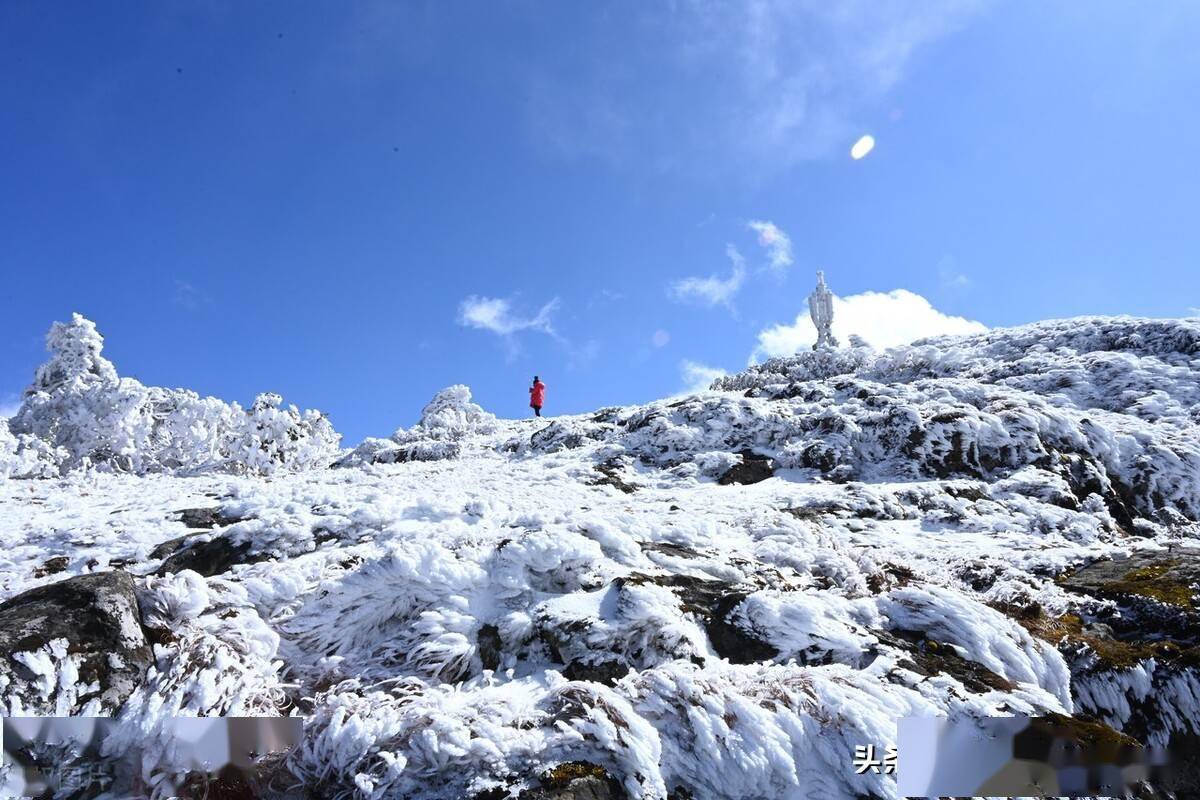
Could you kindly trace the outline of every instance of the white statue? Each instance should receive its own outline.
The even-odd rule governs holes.
[[[838,344],[831,331],[833,316],[833,296],[826,285],[823,271],[817,271],[818,282],[816,287],[808,299],[810,314],[817,331],[818,337],[816,342],[813,346],[813,350],[837,348]]]

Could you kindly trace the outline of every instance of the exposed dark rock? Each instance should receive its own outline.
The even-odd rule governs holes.
[[[1154,797],[1172,797],[1178,800],[1200,797],[1200,733],[1189,735],[1178,735],[1173,738],[1169,746],[1171,756],[1170,761],[1171,769],[1164,775],[1155,777],[1151,782],[1155,791],[1160,793]]]
[[[660,576],[633,573],[618,583],[650,583],[671,588],[679,599],[682,610],[695,616],[702,622],[715,652],[733,663],[745,664],[770,660],[780,655],[776,648],[731,621],[732,613],[750,593],[738,589],[732,583],[677,574]]]
[[[1113,519],[1122,527],[1128,529],[1133,526],[1134,516],[1126,499],[1128,492],[1123,497],[1119,488],[1113,485],[1102,465],[1092,459],[1078,454],[1061,454],[1059,471],[1078,500],[1082,501],[1092,494],[1096,494],[1103,499]]]
[[[716,654],[735,663],[753,663],[771,660],[779,655],[777,649],[734,620],[734,613],[749,592],[730,582],[676,574],[658,575],[634,573],[612,582],[617,593],[627,591],[624,587],[651,584],[670,589],[678,599],[681,611],[694,616],[705,631]],[[615,652],[599,652],[581,651],[578,642],[586,640],[587,632],[594,621],[587,619],[569,619],[541,625],[539,635],[551,658],[564,666],[561,673],[569,679],[590,681],[611,686],[639,665],[638,656]],[[704,664],[700,654],[683,652],[678,657],[690,657],[696,664]]]
[[[978,443],[974,440],[965,439],[963,431],[952,427],[962,414],[958,412],[947,412],[935,416],[929,422],[930,429],[944,427],[950,430],[949,436],[930,437],[937,445],[929,448],[929,452],[923,464],[931,473],[943,479],[963,475],[979,478],[984,477],[985,469],[980,465]],[[947,445],[940,444],[949,440]]]
[[[1192,639],[1172,638],[1164,631],[1154,627],[1148,619],[1144,627],[1132,630],[1120,624],[1115,632],[1112,624],[1119,616],[1110,617],[1103,621],[1096,619],[1086,622],[1079,614],[1067,614],[1060,617],[1049,617],[1038,606],[1015,611],[1003,605],[1000,609],[1016,620],[1034,635],[1057,646],[1066,655],[1094,654],[1103,668],[1125,670],[1153,657],[1162,666],[1190,669],[1200,668],[1200,645],[1195,644],[1196,631],[1192,631]]]
[[[471,796],[471,800],[509,800],[512,796],[509,786],[499,786],[478,792]]]
[[[838,466],[839,454],[836,449],[821,441],[817,441],[806,446],[800,454],[800,464],[805,467],[823,472],[829,472]]]
[[[592,416],[591,421],[598,423],[604,423],[617,424],[619,415],[623,409],[618,406],[612,406],[599,409]]]
[[[256,800],[263,796],[260,790],[255,786],[254,782],[239,774],[221,774],[214,776],[198,773],[191,773],[180,788],[182,798],[194,798],[206,800]]]
[[[477,635],[477,641],[478,653],[483,669],[488,670],[495,670],[499,667],[502,648],[502,641],[497,626],[489,623],[482,625]]]
[[[1011,682],[974,661],[962,657],[950,646],[928,638],[920,631],[894,630],[889,632],[875,632],[876,637],[882,642],[902,650],[907,654],[915,672],[924,676],[948,675],[959,681],[969,692],[982,693],[994,690],[1013,691],[1016,687]]]
[[[627,432],[631,433],[645,428],[655,421],[662,418],[663,414],[660,410],[653,407],[647,407],[639,410],[628,417],[625,422]]]
[[[743,664],[767,661],[777,657],[780,653],[775,647],[730,621],[731,614],[748,595],[744,593],[734,593],[723,596],[713,608],[711,616],[705,620],[705,629],[715,652],[732,663]]]
[[[225,527],[243,521],[244,518],[224,513],[219,506],[210,508],[191,508],[183,509],[173,512],[188,528],[209,530],[215,527]]]
[[[520,800],[625,800],[628,796],[620,782],[600,766],[584,761],[575,761],[561,764],[544,773],[539,777],[538,786],[522,791],[519,796]]]
[[[914,579],[915,575],[911,569],[903,565],[884,563],[879,572],[869,574],[866,578],[867,586],[873,594],[880,594],[889,589],[896,587],[905,587]]]
[[[589,441],[603,438],[608,426],[587,422],[568,423],[561,421],[554,421],[530,435],[530,445],[535,450],[548,453],[581,447]]]
[[[625,662],[615,659],[606,660],[600,659],[586,662],[581,660],[576,660],[566,665],[563,671],[563,676],[570,680],[590,681],[608,686],[612,686],[630,672],[631,666]]]
[[[743,459],[741,463],[729,468],[718,480],[719,485],[742,484],[753,484],[771,478],[774,473],[773,461],[768,457],[746,450],[741,453]]]
[[[978,484],[961,484],[947,483],[942,486],[943,491],[952,498],[966,500],[970,502],[978,502],[988,498],[988,491],[986,485]]]
[[[248,540],[236,544],[227,534],[204,541],[188,544],[187,539],[200,537],[185,537],[160,544],[152,554],[160,552],[169,547],[171,553],[154,573],[160,575],[190,570],[207,577],[223,574],[238,564],[250,564],[265,560],[270,556],[264,552],[251,554],[252,543]]]
[[[674,558],[687,559],[694,559],[702,556],[699,552],[691,548],[666,542],[641,542],[640,545],[643,551],[651,554],[657,553]]]
[[[170,539],[160,543],[151,550],[149,556],[152,559],[160,559],[165,558],[177,552],[185,546],[188,541],[203,534],[192,533]]]
[[[1135,645],[1143,650],[1150,646],[1160,649],[1163,643],[1188,651],[1200,645],[1200,548],[1174,548],[1168,551],[1138,551],[1127,558],[1098,561],[1060,578],[1061,585],[1073,591],[1116,602],[1117,608],[1097,608],[1089,622],[1104,624],[1123,650]]]
[[[578,653],[578,649],[570,647],[573,637],[582,636],[590,626],[590,622],[585,619],[569,621],[562,625],[542,627],[540,631],[541,638],[555,661],[564,664],[562,674],[570,680],[589,681],[611,686],[630,671],[631,665],[622,660],[614,653],[584,653],[572,658],[567,655],[573,652]]]
[[[68,556],[55,556],[48,559],[39,567],[34,570],[34,577],[43,577],[64,572],[70,562]]]
[[[99,697],[106,709],[117,709],[140,683],[153,658],[141,625],[132,577],[122,570],[78,576],[29,590],[0,604],[0,676],[13,682],[5,692],[20,694],[26,712],[36,714],[56,714],[55,697],[45,698],[29,683],[35,676],[12,656],[18,653],[37,651],[57,638],[66,640],[68,653],[79,659],[79,684],[98,683],[97,693],[79,697],[75,710],[94,697]]]
[[[594,466],[595,470],[603,476],[593,481],[589,485],[596,486],[609,485],[627,494],[632,494],[640,488],[638,485],[625,482],[620,475],[620,464],[615,460],[610,460]]]

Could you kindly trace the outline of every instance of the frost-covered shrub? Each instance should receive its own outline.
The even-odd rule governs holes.
[[[112,364],[101,356],[103,340],[93,323],[76,313],[70,323],[54,323],[46,340],[52,358],[38,369],[18,413],[8,422],[9,433],[0,435],[0,471],[27,477],[66,472],[82,467],[134,473],[216,470],[259,473],[326,465],[337,456],[339,436],[322,414],[283,406],[278,395],[261,395],[247,412],[239,406],[188,391],[146,386],[131,378],[120,378]]]
[[[591,443],[605,439],[614,428],[613,424],[567,418],[555,420],[530,435],[514,436],[500,446],[503,451],[526,455],[532,453],[552,453],[581,447]]]
[[[64,449],[56,449],[41,439],[27,434],[15,435],[11,432],[7,419],[0,417],[0,477],[27,478],[54,477],[59,474],[58,465],[68,456]]]
[[[1031,467],[1058,475],[1074,498],[1058,495],[1068,505],[1096,494],[1122,524],[1131,524],[1130,517],[1200,519],[1200,430],[1193,412],[1200,395],[1200,326],[1190,322],[1087,319],[1048,323],[961,339],[930,340],[876,354],[866,348],[812,352],[771,361],[717,381],[713,387],[751,396],[708,395],[646,405],[627,415],[612,442],[647,463],[669,468],[698,459],[708,465],[714,453],[753,450],[772,457],[779,467],[817,470],[833,480],[964,476],[994,479]]]
[[[930,338],[876,353],[867,348],[854,347],[831,351],[802,352],[792,357],[775,358],[714,382],[713,389],[793,396],[807,388],[803,383],[845,375],[886,384],[910,383],[925,379],[958,378],[978,383],[1001,385],[1049,397],[1058,397],[1080,408],[1099,408],[1153,420],[1183,417],[1200,401],[1200,322],[1193,320],[1163,320],[1122,317],[1082,317],[996,330],[974,335]]]
[[[577,668],[612,664],[643,669],[678,659],[702,658],[709,653],[704,633],[692,618],[679,613],[678,600],[669,588],[647,584],[627,583],[621,586],[613,585],[589,594],[595,598],[596,608],[591,608],[576,596],[545,602],[534,611],[541,637],[551,642],[558,659]]]
[[[857,373],[874,357],[875,351],[859,339],[857,344],[848,348],[828,350],[802,351],[791,357],[776,357],[737,374],[722,376],[714,381],[711,389],[723,391],[741,391],[792,382],[816,380]]]
[[[269,473],[280,467],[299,469],[328,466],[337,453],[340,437],[323,414],[310,410],[302,414],[294,404],[283,408],[281,396],[272,393],[260,394],[240,422],[229,445],[229,463],[235,471]]]
[[[434,800],[469,797],[483,790],[499,786],[525,763],[535,762],[547,744],[547,729],[533,723],[546,715],[537,708],[542,687],[528,680],[497,685],[486,683],[474,687],[428,686],[411,678],[390,681],[375,688],[355,680],[342,683],[316,699],[314,712],[306,717],[304,739],[288,754],[288,767],[315,795],[336,800],[421,796]]]
[[[755,665],[698,668],[693,664],[678,663],[640,673],[626,686],[634,710],[658,732],[655,743],[662,748],[656,771],[668,786],[682,786],[695,796],[724,800],[754,797],[787,797],[802,783],[806,797],[894,796],[894,785],[880,774],[857,775],[844,767],[847,752],[853,752],[856,742],[894,740],[895,718],[935,713],[933,708],[913,693],[887,690],[871,676],[838,665],[823,668]]]
[[[408,431],[408,438],[414,437],[440,439],[461,439],[472,434],[492,432],[497,418],[472,401],[470,388],[459,383],[439,391],[423,409],[417,430]],[[403,433],[397,432],[396,438],[403,438]]]
[[[389,439],[368,438],[338,462],[337,466],[352,467],[368,464],[447,460],[459,457],[462,451],[461,442],[470,437],[489,434],[496,429],[496,417],[472,401],[470,389],[464,385],[453,385],[438,392],[424,408],[418,423],[410,428],[397,429]]]
[[[385,676],[404,674],[450,681],[459,679],[467,673],[475,651],[474,634],[479,624],[471,612],[469,598],[472,589],[483,582],[484,574],[477,563],[461,559],[441,544],[426,542],[406,542],[394,545],[386,556],[363,565],[355,572],[330,585],[322,595],[308,600],[284,626],[289,638],[315,665],[323,656],[353,658],[359,674]]]
[[[356,680],[344,682],[317,698],[315,711],[306,717],[304,739],[288,754],[288,767],[314,795],[339,800],[366,800],[370,798],[419,797],[431,800],[456,800],[490,790],[522,789],[545,767],[579,758],[605,767],[624,784],[630,798],[666,800],[666,790],[658,771],[658,734],[617,691],[585,682],[569,682],[551,672],[543,676],[499,682],[484,677],[461,685],[426,685],[409,677],[367,686]]]

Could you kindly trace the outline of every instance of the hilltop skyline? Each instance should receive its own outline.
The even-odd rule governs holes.
[[[3,126],[0,258],[0,408],[10,408],[45,355],[41,334],[76,310],[98,323],[124,372],[152,385],[181,386],[244,404],[269,389],[304,407],[324,409],[351,442],[410,424],[436,390],[466,382],[482,406],[502,416],[521,416],[531,374],[545,378],[551,415],[650,400],[804,343],[805,299],[820,268],[841,300],[839,317],[876,343],[1092,313],[1174,317],[1198,313],[1200,279],[1190,262],[1200,243],[1190,212],[1191,186],[1200,185],[1200,155],[1176,142],[1198,119],[1200,9],[1158,8],[1131,16],[1117,3],[1037,9],[988,3],[945,3],[908,10],[864,6],[844,15],[801,4],[679,6],[672,12],[627,4],[572,10],[517,3],[492,7],[367,4],[252,7],[131,4],[105,14],[11,5],[0,10],[0,65],[12,79],[0,87],[0,101],[19,124]]]

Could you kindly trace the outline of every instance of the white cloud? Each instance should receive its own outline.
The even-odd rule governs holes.
[[[706,390],[713,381],[727,374],[724,370],[689,360],[683,360],[680,364],[680,370],[685,392],[696,392]]]
[[[856,334],[878,349],[905,344],[921,338],[940,335],[961,335],[981,332],[988,329],[980,322],[939,312],[923,297],[902,288],[887,293],[867,292],[842,298],[835,295],[833,333],[845,346],[850,334]],[[751,363],[770,357],[791,355],[802,349],[809,349],[816,340],[816,332],[806,308],[791,325],[780,324],[760,331],[757,345],[751,357]]]
[[[191,283],[181,280],[176,280],[171,300],[176,305],[191,311],[195,311],[211,303],[211,297],[206,293]]]
[[[793,263],[792,244],[789,236],[771,221],[754,220],[748,223],[748,227],[757,233],[759,244],[767,251],[771,267],[778,271],[782,271]]]
[[[860,160],[870,153],[874,149],[875,143],[874,137],[870,135],[864,135],[857,140],[851,148],[850,153],[852,159],[856,160]]]
[[[969,287],[971,283],[970,278],[966,275],[960,272],[950,271],[944,271],[939,274],[941,284],[944,288],[959,289],[963,289]]]
[[[510,301],[506,299],[483,297],[472,295],[463,300],[460,304],[458,312],[458,323],[463,326],[487,331],[506,337],[525,330],[537,331],[553,336],[557,335],[551,323],[551,317],[560,304],[557,297],[547,303],[532,317],[521,317],[513,312]]]
[[[1189,311],[1192,316],[1196,316],[1200,317],[1200,307],[1189,307]]]
[[[967,289],[971,283],[970,278],[958,269],[956,260],[953,256],[945,255],[938,263],[939,282],[943,289]]]
[[[661,348],[669,344],[671,338],[669,332],[661,329],[660,330],[656,330],[652,336],[651,341],[655,348]]]
[[[12,401],[8,401],[0,402],[0,419],[3,419],[11,417],[15,415],[19,409],[21,404],[20,400],[16,400]]]
[[[745,281],[746,271],[744,258],[733,245],[727,245],[726,253],[732,263],[732,271],[728,277],[722,278],[714,274],[707,277],[688,277],[675,282],[669,288],[668,294],[674,299],[681,302],[693,302],[708,306],[724,305],[728,306]]]

